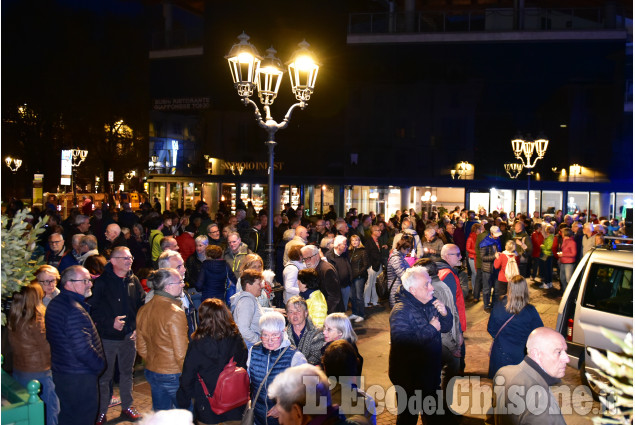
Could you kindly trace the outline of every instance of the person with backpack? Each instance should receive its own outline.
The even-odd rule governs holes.
[[[515,250],[516,244],[514,240],[508,240],[505,245],[505,249],[501,254],[497,253],[494,262],[494,268],[499,269],[498,278],[494,290],[494,302],[498,301],[501,298],[507,293],[508,282],[515,276],[520,275],[518,264],[520,260],[520,257]]]
[[[213,298],[204,301],[199,308],[200,325],[193,335],[184,360],[180,383],[176,396],[179,408],[188,409],[193,398],[195,418],[199,423],[214,424],[240,420],[249,395],[249,380],[246,373],[248,352],[242,337],[228,309],[222,300]],[[233,398],[234,402],[227,405],[222,401]]]

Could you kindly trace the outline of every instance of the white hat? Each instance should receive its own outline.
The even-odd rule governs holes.
[[[502,232],[501,232],[499,227],[497,226],[492,226],[490,229],[490,233],[494,236],[499,237],[502,235]]]

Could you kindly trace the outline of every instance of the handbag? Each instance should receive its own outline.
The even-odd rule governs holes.
[[[375,284],[376,288],[376,292],[379,299],[384,299],[388,297],[388,289],[386,272],[387,271],[383,270],[376,279],[376,283]]]
[[[490,347],[489,354],[490,359],[491,357],[494,343],[496,339],[505,326],[517,315],[515,314],[508,319],[498,331],[494,338]]]
[[[249,378],[246,370],[242,367],[238,367],[232,356],[218,377],[216,387],[213,395],[210,395],[206,385],[201,376],[197,373],[198,379],[201,385],[212,410],[215,414],[219,415],[246,404],[249,400],[250,391]]]
[[[260,385],[253,400],[249,401],[241,419],[241,425],[254,425],[254,409],[258,399],[260,392],[270,373],[273,369],[277,363],[287,350],[289,347],[288,345],[280,354],[275,361],[270,369],[265,376]]]
[[[226,272],[226,276],[225,293],[224,300],[228,308],[231,308],[231,303],[230,301],[232,296],[236,294],[236,285],[233,284],[229,278],[227,269]]]

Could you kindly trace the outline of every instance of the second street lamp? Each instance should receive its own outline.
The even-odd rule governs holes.
[[[516,159],[520,160],[522,167],[527,168],[527,180],[528,178],[527,187],[527,216],[530,217],[530,205],[529,201],[530,191],[530,177],[533,173],[533,169],[539,159],[543,159],[546,153],[549,141],[543,138],[532,141],[524,140],[519,137],[511,141],[513,151]],[[535,151],[537,156],[532,161],[532,157]]]
[[[249,37],[243,32],[238,38],[240,42],[233,45],[226,57],[228,61],[234,85],[245,106],[251,104],[254,108],[254,113],[259,126],[265,130],[268,136],[266,143],[269,154],[268,181],[268,203],[267,262],[269,268],[273,270],[273,202],[275,133],[279,130],[287,127],[293,111],[296,107],[304,109],[314,89],[319,67],[309,49],[309,44],[305,41],[299,42],[299,49],[293,53],[291,60],[287,63],[292,91],[298,101],[290,107],[281,123],[277,123],[271,116],[270,107],[276,98],[284,71],[280,61],[275,55],[277,50],[270,48],[266,51],[267,55],[263,58],[259,55],[257,49],[248,41]],[[258,91],[258,95],[264,110],[265,118],[264,120],[257,105],[251,98],[255,87]]]

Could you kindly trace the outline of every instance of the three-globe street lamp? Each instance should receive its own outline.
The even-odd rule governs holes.
[[[528,169],[527,174],[527,216],[530,217],[530,206],[529,202],[530,188],[530,177],[538,160],[544,158],[548,145],[549,141],[543,138],[537,139],[532,141],[524,140],[519,137],[511,141],[513,151],[516,159],[520,160],[523,167]],[[537,156],[532,161],[532,157],[535,151]]]
[[[73,193],[73,205],[77,207],[77,201],[75,179],[75,170],[86,158],[88,154],[88,150],[82,150],[75,148],[77,149],[71,149],[71,164],[72,166],[71,181]]]
[[[226,57],[228,61],[234,85],[245,106],[252,105],[258,125],[266,131],[268,136],[266,143],[269,152],[268,183],[268,227],[266,253],[268,267],[273,268],[273,233],[274,163],[275,133],[279,130],[287,127],[293,110],[298,107],[303,110],[313,92],[319,68],[319,64],[314,60],[306,41],[299,42],[299,49],[292,54],[291,60],[287,63],[292,91],[298,101],[290,107],[282,122],[278,123],[271,118],[270,108],[277,95],[284,71],[280,60],[275,56],[276,50],[272,48],[267,49],[265,58],[261,57],[255,47],[248,42],[249,38],[244,32],[238,38],[239,42],[233,45]],[[258,96],[265,112],[264,121],[256,103],[250,99],[255,88],[258,90]]]
[[[453,169],[450,171],[452,179],[455,179],[458,174],[458,179],[465,179],[468,171],[469,171],[470,167],[469,163],[465,161],[461,161],[456,169]]]
[[[22,163],[22,160],[17,158],[13,158],[9,156],[5,158],[5,163],[12,172],[12,173],[16,173],[17,171],[20,167]]]
[[[519,176],[522,171],[523,167],[523,165],[518,163],[506,163],[505,165],[504,163],[505,170],[510,177],[511,179],[515,179]]]

